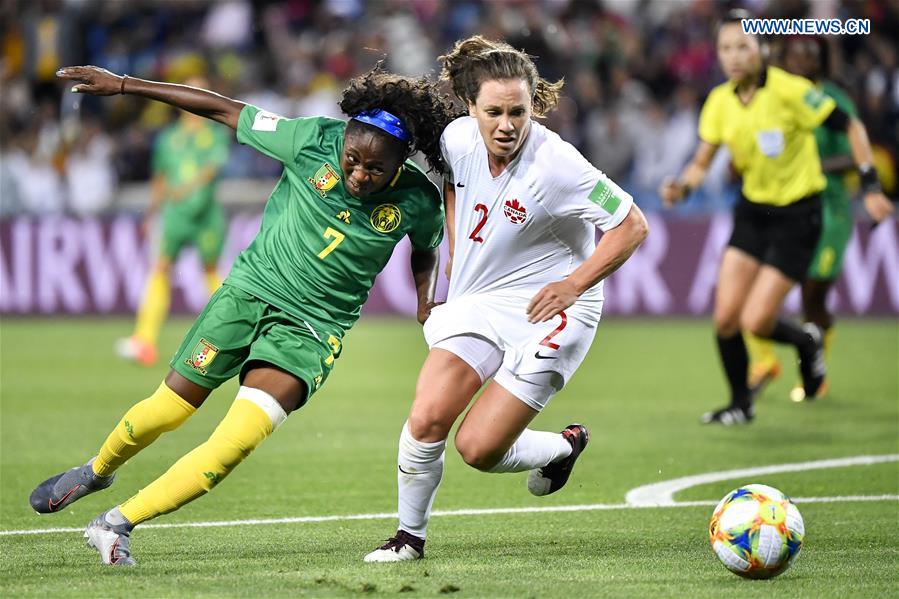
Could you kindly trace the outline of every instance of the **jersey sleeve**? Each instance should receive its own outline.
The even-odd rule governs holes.
[[[444,208],[439,193],[436,189],[421,194],[421,208],[418,219],[408,234],[413,248],[423,250],[435,248],[440,244],[443,238],[445,219]]]
[[[440,148],[442,156],[447,167],[447,174],[443,177],[451,183],[455,183],[455,167],[465,156],[471,152],[474,145],[481,142],[475,118],[467,116],[462,116],[451,122],[443,131],[440,138]]]
[[[633,198],[617,184],[587,161],[573,146],[566,144],[556,154],[555,158],[552,162],[553,176],[562,178],[555,197],[553,211],[565,216],[569,216],[586,220],[603,231],[607,231],[618,226],[628,214],[633,203]]]
[[[848,114],[851,117],[858,117],[858,110],[854,103],[846,93],[841,89],[834,85],[828,85],[824,87],[824,92],[836,101],[838,107]]]
[[[714,145],[720,145],[722,141],[721,120],[722,106],[719,95],[715,89],[709,95],[702,107],[699,119],[698,134],[701,140]]]
[[[789,105],[799,126],[804,129],[811,130],[821,125],[837,106],[835,100],[816,87],[811,81],[797,76],[788,75],[778,82],[778,87],[784,99]]]
[[[315,117],[289,119],[260,109],[251,105],[247,105],[241,110],[236,133],[238,142],[251,147],[283,163],[293,162],[301,149],[321,137],[320,119]]]

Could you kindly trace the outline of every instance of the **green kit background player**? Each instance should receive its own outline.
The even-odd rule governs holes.
[[[91,461],[43,481],[30,496],[31,506],[40,513],[57,512],[79,498],[109,486],[118,467],[161,435],[180,426],[222,382],[239,375],[241,386],[235,401],[209,440],[178,460],[166,473],[120,505],[100,515],[88,525],[85,535],[106,564],[131,565],[130,533],[137,524],[175,510],[212,489],[297,408],[324,384],[340,353],[342,337],[358,317],[377,273],[385,266],[397,242],[408,234],[413,246],[411,266],[418,297],[418,320],[423,323],[432,308],[444,218],[438,189],[408,157],[420,150],[437,173],[445,172],[438,145],[441,131],[453,118],[451,105],[433,82],[390,74],[378,68],[350,82],[339,104],[344,113],[353,116],[349,122],[325,118],[287,119],[202,89],[120,76],[95,67],[71,67],[60,70],[57,76],[77,82],[71,91],[101,95],[128,93],[162,101],[235,128],[238,141],[281,161],[285,169],[267,204],[258,236],[236,260],[229,277],[208,303],[171,362],[171,370],[155,393],[129,410]]]
[[[828,293],[841,274],[844,256],[853,229],[853,213],[850,194],[846,186],[845,175],[855,169],[847,134],[821,126],[815,129],[814,134],[827,186],[822,193],[822,229],[820,239],[806,278],[801,287],[802,307],[805,321],[817,324],[824,332],[825,351],[831,346],[834,318],[826,304]],[[828,47],[823,38],[804,36],[789,39],[784,48],[783,64],[787,70],[813,81],[819,90],[834,100],[839,108],[853,117],[857,117],[857,109],[848,94],[827,78],[831,72]],[[753,337],[747,343],[752,364],[750,371],[750,385],[757,394],[769,382],[779,375],[781,367],[771,342]],[[795,385],[789,396],[794,401],[802,401],[806,397],[802,385]],[[826,394],[828,386],[826,381],[815,396],[820,397]]]
[[[134,360],[144,365],[154,365],[157,360],[157,341],[160,329],[168,313],[171,290],[170,280],[172,265],[183,248],[189,245],[196,246],[203,264],[206,285],[210,295],[220,287],[221,280],[217,272],[217,263],[222,251],[227,226],[224,210],[215,200],[216,185],[220,171],[228,159],[230,138],[225,127],[189,112],[182,112],[178,120],[160,133],[154,145],[152,168],[151,202],[144,219],[142,230],[148,233],[157,214],[161,211],[161,238],[158,256],[149,276],[137,316],[133,335],[117,342],[117,353],[124,358]],[[200,89],[209,84],[201,78],[192,78],[186,84]]]

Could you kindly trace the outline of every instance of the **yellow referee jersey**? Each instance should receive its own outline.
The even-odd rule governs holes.
[[[733,83],[727,82],[717,86],[711,91],[702,109],[699,122],[699,137],[710,144],[727,146],[732,154],[734,165],[743,178],[743,193],[747,199],[757,203],[784,206],[823,190],[826,184],[812,130],[824,122],[836,106],[835,101],[820,91],[807,79],[790,74],[776,67],[767,67],[757,90],[748,104],[744,105],[739,98]]]

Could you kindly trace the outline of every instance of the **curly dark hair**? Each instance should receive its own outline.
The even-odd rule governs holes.
[[[431,168],[441,175],[447,171],[440,151],[439,140],[444,128],[458,115],[448,95],[440,93],[437,83],[425,77],[411,78],[387,72],[380,61],[372,70],[351,80],[343,92],[339,105],[343,113],[351,117],[362,112],[375,109],[385,110],[400,118],[412,137],[407,147],[407,157],[418,151],[422,152]]]

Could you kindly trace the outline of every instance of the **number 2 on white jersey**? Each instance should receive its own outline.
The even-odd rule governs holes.
[[[560,333],[567,325],[567,316],[564,311],[560,311],[559,314],[561,321],[558,327],[548,334],[544,339],[540,341],[539,345],[545,346],[551,349],[559,349],[560,345],[551,341],[553,337]]]
[[[480,220],[470,234],[469,239],[478,243],[483,243],[484,239],[479,234],[486,223],[488,215],[488,208],[483,204],[478,203],[474,208],[475,211],[483,213]]]

